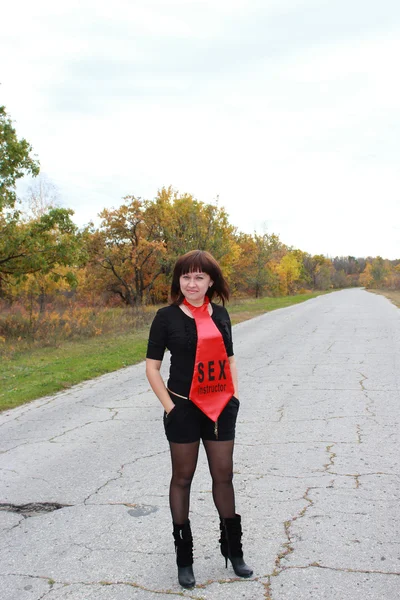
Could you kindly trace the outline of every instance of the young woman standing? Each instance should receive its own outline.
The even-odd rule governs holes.
[[[179,584],[188,589],[196,584],[193,572],[193,543],[189,517],[190,489],[197,463],[200,440],[202,440],[207,456],[212,482],[213,499],[220,517],[220,550],[226,561],[230,560],[236,575],[249,578],[253,572],[244,562],[241,542],[242,532],[240,515],[236,515],[233,482],[233,455],[236,419],[239,407],[237,373],[233,351],[230,319],[224,305],[229,296],[229,290],[218,263],[208,252],[195,250],[180,257],[175,265],[171,288],[171,304],[157,312],[150,330],[146,363],[146,375],[153,390],[164,408],[164,428],[171,450],[172,472],[169,495],[177,560]],[[166,386],[160,373],[163,356],[167,348],[171,354],[169,378]],[[218,296],[223,306],[211,302],[214,296]]]

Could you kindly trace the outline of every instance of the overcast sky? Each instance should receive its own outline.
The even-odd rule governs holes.
[[[168,185],[210,203],[217,198],[240,231],[277,233],[283,242],[313,254],[400,257],[400,90],[399,67],[400,45],[400,1],[394,0],[112,0],[26,1],[14,0],[3,5],[0,45],[0,100],[14,120],[19,135],[28,138],[40,160],[42,170],[60,190],[63,205],[72,208],[79,226],[95,218],[103,207],[119,206],[127,194],[153,199],[160,187]]]

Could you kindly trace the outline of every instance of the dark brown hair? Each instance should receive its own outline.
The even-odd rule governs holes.
[[[229,288],[218,263],[214,257],[208,251],[194,250],[181,256],[177,261],[174,268],[173,277],[171,287],[171,297],[172,303],[178,305],[182,303],[184,298],[180,288],[180,276],[192,272],[200,272],[207,273],[211,278],[213,285],[207,290],[206,295],[211,301],[214,295],[218,296],[224,306],[229,297]]]

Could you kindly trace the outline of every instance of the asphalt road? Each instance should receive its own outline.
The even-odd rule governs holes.
[[[238,512],[242,514],[245,557],[256,573],[251,580],[237,580],[231,568],[226,569],[218,547],[218,519],[212,501],[210,480],[203,451],[192,487],[191,519],[195,543],[195,571],[198,587],[184,593],[177,583],[168,501],[169,453],[162,427],[162,411],[144,376],[144,363],[130,367],[0,415],[0,600],[166,600],[182,596],[206,600],[345,600],[398,600],[400,593],[399,445],[400,311],[383,297],[358,289],[334,293],[242,323],[234,328],[235,351],[239,365],[241,405],[235,451],[235,481]]]

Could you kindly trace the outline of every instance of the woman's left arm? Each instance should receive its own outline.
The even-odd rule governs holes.
[[[234,396],[238,399],[239,399],[238,384],[238,376],[237,367],[235,359],[235,356],[230,356],[229,359],[231,373],[234,387]]]

